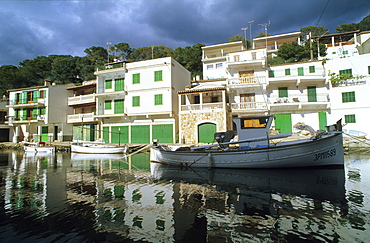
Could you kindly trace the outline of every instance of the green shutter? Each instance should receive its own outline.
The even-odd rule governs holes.
[[[292,123],[291,114],[276,114],[275,117],[275,130],[277,130],[281,133],[288,133],[292,132]]]
[[[133,125],[135,126],[131,126],[131,143],[150,143],[150,129],[149,125]]]
[[[173,143],[173,125],[171,124],[161,124],[157,125],[153,125],[152,128],[152,139],[157,139],[161,142],[159,143]]]
[[[298,72],[298,76],[304,76],[304,71],[303,67],[299,67],[298,69],[297,67]]]
[[[28,110],[24,109],[22,111],[22,119],[25,120],[27,119],[27,111]]]
[[[163,105],[163,99],[162,94],[156,94],[154,97],[154,104],[157,105]]]
[[[286,87],[279,87],[278,90],[279,94],[279,98],[288,97],[288,88]]]
[[[36,102],[37,102],[40,97],[40,91],[34,91],[33,94],[33,101]]]
[[[289,69],[285,69],[285,75],[287,76],[291,75],[290,69],[288,68]]]
[[[44,142],[48,142],[48,126],[42,126],[41,133],[41,141]]]
[[[105,89],[112,89],[112,80],[105,80]]]
[[[110,141],[109,139],[110,135],[109,131],[109,127],[103,127],[103,132],[102,137],[103,135],[103,140],[105,143],[109,143]]]
[[[105,110],[109,110],[112,109],[111,104],[112,106],[112,101],[110,100],[105,100],[104,103],[104,108]]]
[[[274,74],[274,70],[269,70],[269,77],[271,78],[275,77]]]
[[[368,74],[370,74],[370,66],[368,66]]]
[[[309,66],[309,73],[315,73],[315,66]]]
[[[44,97],[42,98],[47,98],[47,90],[44,90]]]
[[[345,115],[345,123],[356,123],[356,118],[354,114],[350,114],[352,115]]]
[[[132,99],[132,106],[135,107],[139,107],[140,105],[140,96],[133,96]]]
[[[320,112],[318,113],[319,119],[319,129],[322,130],[326,130],[327,122],[327,116],[326,112]]]
[[[163,80],[162,77],[162,70],[160,71],[155,71],[154,74],[154,81],[162,81]]]
[[[201,143],[212,143],[214,139],[214,133],[216,133],[216,124],[210,123],[203,123],[205,124],[200,124],[198,127],[198,142]]]
[[[137,74],[133,74],[132,77],[132,83],[135,84],[139,84],[140,82],[140,73],[135,73]]]
[[[308,98],[308,102],[317,102],[316,86],[308,86],[307,89]]]
[[[27,92],[22,92],[21,104],[26,104],[27,102]]]
[[[114,114],[123,114],[124,112],[124,100],[122,99],[118,100],[114,100]]]
[[[124,78],[120,78],[122,79],[116,79],[115,82],[115,91],[123,91],[124,89]]]
[[[355,93],[356,92],[343,92],[342,95],[342,101],[343,103],[352,102],[356,102]]]

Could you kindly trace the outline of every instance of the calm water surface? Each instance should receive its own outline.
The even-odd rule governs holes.
[[[0,156],[0,242],[258,242],[369,242],[370,232],[370,156],[352,155],[346,157],[345,169],[303,170],[231,170],[183,169],[150,164],[148,154],[138,154],[127,157],[121,155],[101,157],[57,152],[55,156],[11,151],[1,151]]]

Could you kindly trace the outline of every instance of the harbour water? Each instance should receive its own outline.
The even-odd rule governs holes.
[[[367,242],[370,237],[370,155],[355,155],[345,156],[345,169],[263,170],[234,170],[182,169],[150,163],[148,152],[129,156],[116,155],[94,156],[58,152],[54,155],[42,154],[28,154],[16,151],[1,151],[0,156],[0,242],[307,242]]]

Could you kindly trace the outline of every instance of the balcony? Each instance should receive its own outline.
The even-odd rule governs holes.
[[[106,71],[109,71],[113,69],[119,69],[126,70],[126,63],[124,62],[118,62],[116,63],[110,63],[103,66],[98,67],[95,73],[94,74]]]
[[[251,76],[251,77],[228,78],[228,86],[231,88],[241,88],[258,86],[262,85],[266,85],[266,78],[264,77]]]
[[[231,106],[232,112],[253,112],[251,113],[262,111],[267,111],[268,107],[266,103],[267,102],[243,102],[241,103],[231,103]]]
[[[37,101],[29,100],[30,101],[24,100],[9,100],[9,105],[6,105],[6,107],[17,108],[26,108],[33,107],[37,106],[37,107],[41,106],[45,106],[46,102],[46,99],[44,98],[38,98]]]
[[[298,67],[282,69],[278,69],[270,70],[269,75],[268,83],[271,84],[276,83],[280,83],[288,81],[293,81],[297,83],[298,86],[301,83],[306,81],[310,82],[314,81],[315,82],[325,82],[326,80],[326,75],[325,70],[323,67],[311,66],[312,67],[307,66],[305,67]]]
[[[45,115],[31,115],[33,116],[16,117],[9,117],[8,119],[8,123],[37,123],[39,121],[44,121],[45,119]]]
[[[295,111],[298,112],[308,112],[327,111],[330,107],[330,103],[329,94],[325,93],[320,93],[315,96],[309,96],[304,94],[298,95],[298,94],[291,97],[287,97],[281,98],[275,96],[271,96],[268,100],[269,106],[269,110],[273,112],[289,112],[291,113]]]
[[[210,112],[219,110],[223,110],[225,108],[224,103],[220,102],[216,103],[211,103],[195,104],[185,105],[181,105],[180,109],[182,109],[179,111],[184,112],[197,111]]]
[[[95,121],[95,117],[94,119],[95,114],[93,113],[81,113],[83,114],[78,114],[68,115],[67,118],[67,123],[76,123],[91,122]]]
[[[95,94],[90,94],[88,95],[83,95],[72,97],[68,97],[68,105],[71,106],[81,105],[86,104],[90,104],[95,103]]]

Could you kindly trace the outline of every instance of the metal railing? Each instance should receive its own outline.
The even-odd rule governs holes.
[[[255,110],[255,109],[262,110],[267,110],[267,104],[264,102],[243,102],[239,103],[231,103],[231,106],[232,110],[246,110],[250,109]]]
[[[288,97],[284,97],[272,96],[268,98],[268,103],[271,104],[275,104],[294,103],[315,102],[329,102],[330,100],[329,94],[327,93],[319,93],[317,94],[312,96],[307,94],[294,94]]]

